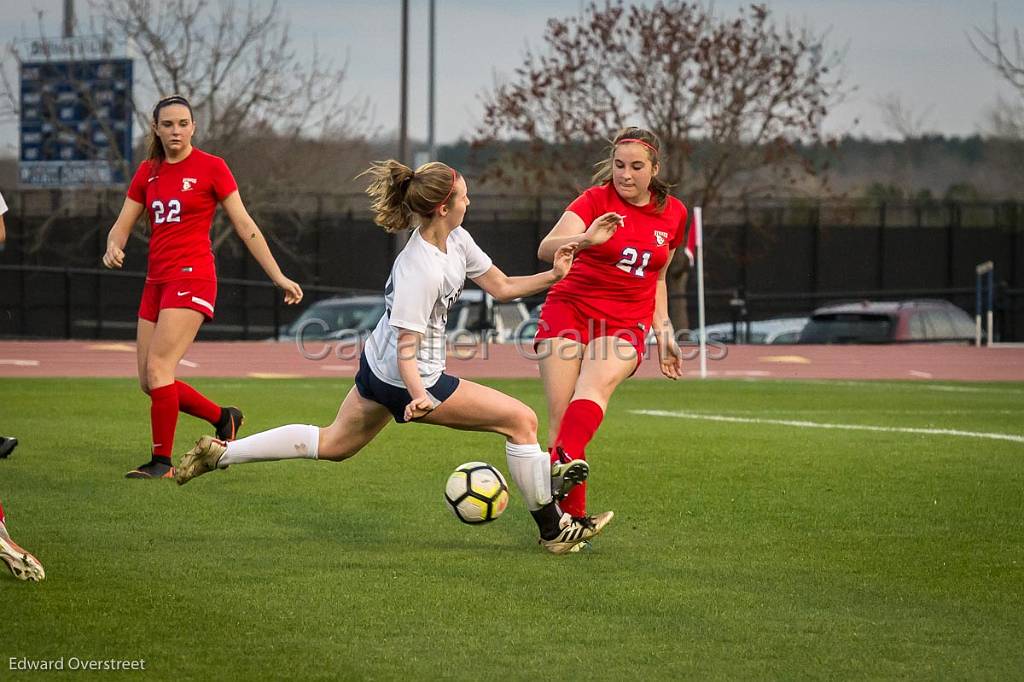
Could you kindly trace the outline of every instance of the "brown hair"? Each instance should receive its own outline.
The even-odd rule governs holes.
[[[181,95],[175,94],[163,98],[157,102],[152,112],[152,121],[155,126],[158,123],[160,111],[166,106],[177,105],[184,105],[189,111],[190,118],[194,121],[194,116],[192,108],[187,99]],[[148,146],[148,159],[152,161],[162,162],[167,157],[161,141],[155,130],[151,130]]]
[[[608,152],[607,158],[595,164],[595,171],[591,181],[595,185],[608,184],[611,180],[615,149],[622,142],[636,142],[641,144],[645,149],[652,165],[661,163],[662,157],[660,140],[654,133],[638,127],[628,127],[619,131],[612,140]],[[658,177],[652,176],[649,189],[654,196],[656,206],[660,211],[665,206],[671,185]]]
[[[374,222],[390,233],[399,232],[429,221],[437,209],[450,204],[454,194],[454,188],[459,174],[452,168],[441,162],[429,162],[414,170],[397,161],[391,160],[373,162],[369,168],[358,176],[369,175],[371,179],[366,191],[372,201],[371,206],[375,215]]]

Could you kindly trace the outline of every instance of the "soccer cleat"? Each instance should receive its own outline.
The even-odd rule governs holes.
[[[216,435],[219,440],[226,441],[231,441],[235,439],[244,421],[244,415],[238,408],[230,406],[222,409],[222,418],[216,429]]]
[[[614,516],[614,512],[606,512],[595,516],[574,517],[574,521],[586,527],[593,529],[595,534],[611,521]],[[592,544],[588,539],[573,546],[569,551],[575,553],[583,551],[589,551],[593,549]]]
[[[151,460],[151,461],[128,472],[124,477],[131,479],[167,479],[174,478],[175,470],[173,466],[164,462],[157,460]]]
[[[40,562],[35,557],[13,542],[7,533],[5,527],[0,523],[0,560],[6,563],[12,574],[20,580],[33,581],[42,581],[45,577],[45,572]]]
[[[217,469],[217,465],[227,448],[227,443],[209,436],[202,436],[193,448],[181,458],[174,477],[178,485],[183,485],[194,478],[201,475]]]
[[[589,466],[586,461],[578,459],[569,459],[562,449],[558,448],[559,460],[551,465],[551,489],[553,497],[556,501],[564,499],[569,493],[573,487],[586,481],[589,475]]]
[[[18,444],[17,438],[13,437],[0,437],[0,458],[7,458],[13,451]]]
[[[556,554],[564,554],[573,551],[573,547],[594,537],[612,518],[614,512],[606,512],[595,517],[585,517],[584,521],[576,520],[568,514],[563,514],[560,523],[560,531],[555,537],[547,540],[540,538],[539,543],[550,552]]]

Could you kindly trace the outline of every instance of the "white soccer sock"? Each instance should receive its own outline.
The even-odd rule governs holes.
[[[319,427],[310,425],[291,424],[255,434],[228,443],[226,452],[222,455],[217,468],[224,468],[232,464],[300,458],[316,459],[318,454]]]
[[[550,456],[536,444],[514,444],[506,441],[507,461],[511,477],[524,497],[527,506],[530,511],[537,511],[552,501]]]

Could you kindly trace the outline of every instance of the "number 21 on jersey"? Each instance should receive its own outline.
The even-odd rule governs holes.
[[[648,251],[638,252],[634,247],[627,247],[622,250],[622,258],[616,263],[616,267],[627,273],[632,274],[638,277],[643,277],[646,269],[651,259],[652,253]],[[638,260],[640,264],[637,266]]]
[[[152,202],[151,207],[153,211],[153,220],[154,224],[158,224],[176,222],[181,222],[180,214],[181,210],[180,202],[176,199],[169,200],[165,208],[163,202],[156,200]]]

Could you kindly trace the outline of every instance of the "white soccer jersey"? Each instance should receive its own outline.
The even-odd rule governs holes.
[[[446,362],[445,333],[448,311],[460,296],[466,279],[481,276],[491,268],[493,262],[477,245],[468,231],[460,226],[451,232],[447,240],[447,254],[421,238],[418,229],[414,231],[405,247],[395,260],[385,291],[386,311],[367,341],[364,350],[369,367],[380,380],[397,387],[405,387],[398,370],[397,357],[398,328],[423,334],[416,365],[425,388],[432,386],[444,371]]]
[[[0,216],[4,215],[8,210],[8,206],[5,201],[2,194],[0,194]]]

